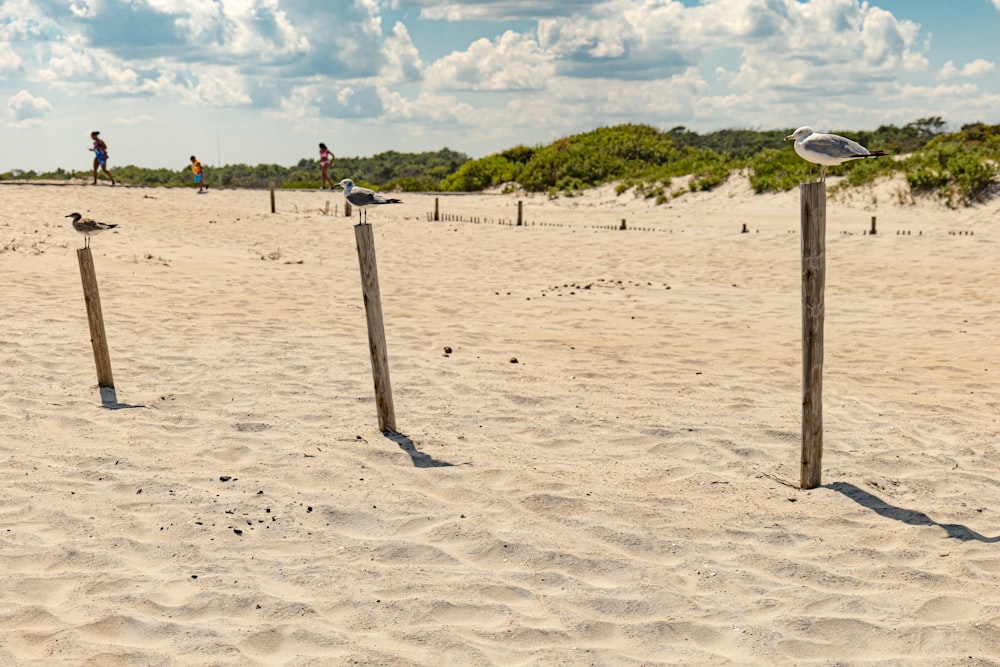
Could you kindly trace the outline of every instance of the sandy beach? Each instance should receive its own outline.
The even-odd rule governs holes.
[[[520,194],[437,195],[440,210],[467,221],[428,221],[436,196],[402,193],[403,204],[371,209],[398,435],[378,432],[354,227],[339,191],[279,191],[273,215],[266,191],[0,184],[0,365],[0,665],[1000,665],[1000,202],[953,210],[932,202],[900,204],[897,183],[831,197],[828,205],[823,487],[799,490],[802,361],[799,192],[757,196],[736,176],[715,192],[690,194],[659,206],[608,186],[570,199]],[[119,406],[101,407],[76,251],[84,243],[64,216],[75,211],[119,227],[91,240]],[[498,224],[515,218],[520,199],[526,225]]]

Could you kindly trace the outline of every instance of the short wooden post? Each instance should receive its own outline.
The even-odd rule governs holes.
[[[876,228],[876,216],[872,216],[871,221],[871,228],[869,234],[874,235],[877,233]]]
[[[619,228],[621,230],[625,230],[627,229],[626,220],[627,219],[622,219]]]
[[[435,197],[435,201],[433,221],[439,221],[439,199]]]
[[[815,488],[821,485],[823,437],[822,408],[822,391],[824,324],[826,191],[824,182],[812,182],[801,185],[802,318],[803,361],[801,489]]]
[[[396,432],[396,424],[391,390],[378,278],[372,228],[370,224],[356,224],[355,230],[367,324],[379,428],[383,432]]]
[[[269,185],[270,195],[270,203],[271,213],[276,213],[275,198],[275,184],[272,180]]]
[[[102,313],[98,285],[92,255],[89,246],[77,250],[83,290],[87,310],[90,333],[102,403],[106,408],[117,405],[116,395]]]
[[[518,200],[518,206],[516,226],[522,226],[523,222],[523,202],[520,200]]]
[[[344,217],[351,217],[352,215],[352,208],[350,203],[345,201],[345,212]]]
[[[329,200],[326,200],[325,204],[324,215],[329,215],[330,211],[330,204]]]

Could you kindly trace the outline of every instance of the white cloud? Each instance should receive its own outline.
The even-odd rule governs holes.
[[[21,59],[8,42],[0,42],[0,73],[9,72],[13,72],[19,68],[22,63]]]
[[[483,38],[472,43],[466,51],[453,53],[440,59],[427,68],[424,76],[430,90],[516,91],[544,89],[555,71],[551,58],[542,51],[534,39],[512,31],[507,31],[493,41]]]
[[[986,75],[995,71],[996,67],[993,62],[980,58],[967,63],[959,69],[952,60],[947,61],[940,72],[940,77],[944,79],[954,78],[958,76],[971,77]]]
[[[386,39],[383,48],[383,63],[380,72],[382,79],[389,83],[399,83],[409,81],[415,81],[420,79],[423,65],[419,52],[413,44],[405,25],[397,22],[394,26],[392,35]]]
[[[419,6],[422,18],[432,20],[460,21],[471,20],[493,20],[534,19],[567,14],[567,2],[560,0],[491,0],[487,2],[480,0],[393,0],[392,5],[396,10]],[[568,9],[577,12],[584,11],[590,6],[603,4],[603,0],[576,0]]]
[[[10,121],[10,126],[19,128],[42,124],[45,114],[53,109],[52,104],[45,98],[33,95],[23,88],[7,100],[8,117]]]

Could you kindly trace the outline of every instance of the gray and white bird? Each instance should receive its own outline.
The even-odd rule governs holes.
[[[345,200],[354,206],[359,207],[359,224],[361,221],[361,211],[365,210],[364,217],[366,223],[367,220],[367,213],[365,209],[368,205],[374,205],[402,203],[401,200],[394,198],[388,198],[367,188],[355,186],[353,180],[345,178],[336,185],[343,188]]]
[[[838,135],[814,132],[810,127],[800,127],[792,134],[784,138],[785,141],[793,140],[796,153],[805,160],[820,165],[820,180],[825,182],[826,167],[839,165],[852,160],[888,156],[887,152],[881,150],[871,151],[854,141]]]
[[[76,231],[85,236],[85,248],[89,248],[91,235],[97,234],[106,230],[115,228],[119,225],[104,223],[88,218],[84,218],[78,211],[64,217],[73,218],[72,226]]]

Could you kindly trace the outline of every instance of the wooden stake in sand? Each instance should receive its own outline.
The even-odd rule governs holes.
[[[345,211],[344,217],[352,217],[352,208],[350,203],[345,201],[345,207],[344,211]]]
[[[816,488],[821,484],[823,437],[822,410],[822,387],[824,322],[826,193],[823,181],[801,184],[802,316],[803,359],[803,386],[801,488],[806,489]]]
[[[270,201],[271,213],[276,213],[275,198],[275,185],[274,181],[270,181],[269,187],[270,193]]]
[[[112,407],[117,405],[116,395],[102,313],[98,285],[92,255],[89,246],[77,250],[80,271],[84,296],[88,315],[88,319],[102,404],[106,407]]]
[[[439,221],[439,202],[438,198],[435,198],[435,204],[433,217],[433,221]]]
[[[523,202],[520,200],[518,200],[518,206],[516,226],[522,226],[523,222]]]
[[[379,427],[383,433],[397,431],[391,390],[378,278],[372,228],[370,224],[357,224],[355,229],[368,331],[369,342]]]

